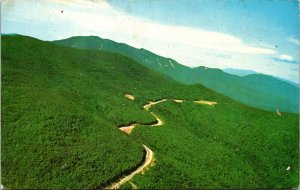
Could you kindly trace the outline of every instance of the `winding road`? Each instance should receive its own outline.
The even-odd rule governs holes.
[[[145,145],[143,143],[143,146],[146,152],[145,160],[144,160],[143,164],[131,173],[130,174],[123,177],[109,186],[104,189],[117,189],[122,185],[127,182],[133,177],[137,174],[145,170],[146,169],[151,166],[155,159],[153,151]],[[148,112],[150,108],[155,105],[166,101],[169,100],[173,101],[177,103],[181,103],[186,100],[174,99],[162,99],[154,102],[150,101],[148,101],[150,102],[142,107]],[[134,123],[132,124],[127,126],[119,127],[119,129],[128,134],[130,134],[135,127],[143,124],[138,123]],[[161,126],[164,124],[162,120],[155,114],[153,112],[149,112],[156,118],[156,123],[154,124],[149,124],[146,126]],[[200,104],[204,104],[208,105],[213,106],[217,104],[217,102],[208,101],[204,100],[199,100],[197,101],[192,101],[195,103]],[[129,99],[130,100],[134,100],[134,96],[129,94],[125,94],[125,97]]]
[[[122,178],[117,182],[114,183],[110,186],[105,189],[117,189],[123,184],[128,181],[135,175],[143,171],[153,163],[154,159],[154,155],[153,151],[146,146],[147,145],[143,145],[143,146],[146,151],[146,157],[144,163],[134,171],[130,174]]]

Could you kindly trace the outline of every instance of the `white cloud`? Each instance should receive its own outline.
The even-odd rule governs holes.
[[[296,45],[300,46],[300,40],[293,37],[288,37],[287,40],[292,43]]]
[[[281,55],[268,44],[259,47],[245,43],[242,39],[232,35],[220,32],[210,31],[199,28],[187,27],[161,24],[147,19],[131,16],[125,13],[112,8],[109,3],[105,1],[63,0],[54,0],[40,1],[39,7],[36,1],[31,0],[14,0],[15,4],[9,11],[6,11],[4,2],[4,21],[2,26],[3,32],[16,32],[48,40],[52,40],[64,38],[77,35],[94,35],[120,42],[126,43],[134,47],[147,49],[160,55],[172,58],[185,65],[193,67],[203,65],[202,66],[224,68],[229,67],[234,68],[249,69],[268,74],[276,75],[294,81],[298,81],[298,77],[293,73],[298,73],[291,64],[279,63],[275,63],[272,58],[276,57],[287,60],[291,60],[291,56],[283,54]],[[42,32],[43,26],[54,29],[48,31]],[[63,15],[59,10],[64,10]],[[9,27],[15,30],[9,31]]]
[[[294,58],[292,56],[284,54],[282,54],[277,57],[277,58],[282,61],[291,62],[295,61],[294,60]]]
[[[18,15],[26,18],[19,18],[23,20],[36,20],[42,22],[50,22],[54,20],[59,22],[64,21],[70,23],[80,31],[83,29],[86,31],[90,31],[96,35],[102,35],[102,37],[108,37],[115,40],[124,41],[140,48],[147,45],[147,41],[152,40],[167,43],[172,43],[176,42],[184,46],[188,46],[192,48],[201,48],[220,51],[250,54],[276,54],[275,50],[268,48],[257,47],[246,44],[240,39],[234,36],[225,33],[209,31],[198,28],[187,27],[168,25],[152,22],[148,20],[130,16],[114,9],[105,1],[93,1],[73,0],[72,2],[65,0],[47,0],[47,4],[41,4],[45,7],[39,10],[35,9],[29,12],[23,9],[22,13]],[[58,14],[60,10],[64,10],[64,14]],[[53,40],[57,36],[54,32],[52,38]],[[44,12],[41,14],[37,14],[40,12]],[[159,49],[159,44],[156,45]]]

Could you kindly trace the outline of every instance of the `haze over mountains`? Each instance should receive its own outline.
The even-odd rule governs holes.
[[[299,109],[299,88],[291,83],[283,81],[271,76],[260,74],[251,74],[251,71],[244,72],[242,76],[233,75],[225,72],[220,69],[216,69],[203,67],[191,68],[183,65],[170,58],[162,57],[144,49],[137,49],[126,44],[114,42],[114,41],[94,36],[79,36],[77,37],[73,37],[63,40],[53,41],[53,43],[81,49],[92,49],[102,51],[107,51],[124,55],[151,69],[166,75],[184,84],[202,84],[215,91],[246,104],[257,108],[274,111],[278,110],[285,112],[289,112],[298,113]]]

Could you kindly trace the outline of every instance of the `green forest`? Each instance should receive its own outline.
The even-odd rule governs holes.
[[[298,114],[282,112],[280,117],[275,111],[265,111],[247,106],[211,90],[200,84],[187,85],[179,83],[168,76],[148,68],[125,56],[111,52],[77,49],[66,47],[20,35],[2,35],[1,47],[2,51],[2,105],[1,109],[2,125],[1,156],[2,184],[9,189],[102,189],[139,166],[144,159],[145,153],[142,145],[146,144],[155,154],[155,163],[142,174],[138,174],[128,183],[120,187],[127,190],[136,187],[143,189],[154,188],[199,188],[203,189],[244,188],[272,189],[277,188],[296,188],[299,183],[299,147]],[[163,98],[187,100],[182,103],[167,100],[149,109],[164,121],[164,126],[152,127],[140,125],[135,128],[130,135],[124,133],[117,128],[133,122],[146,124],[155,122],[156,118],[142,107],[149,101],[155,101]],[[214,106],[195,104],[194,100],[205,100],[218,102]],[[131,101],[125,97],[126,93],[134,95],[135,99]]]

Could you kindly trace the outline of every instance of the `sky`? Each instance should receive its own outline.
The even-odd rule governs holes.
[[[134,47],[147,49],[157,54],[174,59],[180,63],[191,67],[204,66],[214,68],[232,68],[252,70],[261,73],[275,76],[299,83],[299,54],[300,50],[299,29],[299,1],[293,0],[192,0],[179,0],[175,1],[169,0],[82,0],[1,0],[1,33],[15,33],[34,37],[43,40],[54,40],[67,38],[73,36],[87,36],[92,35],[125,43]]]

